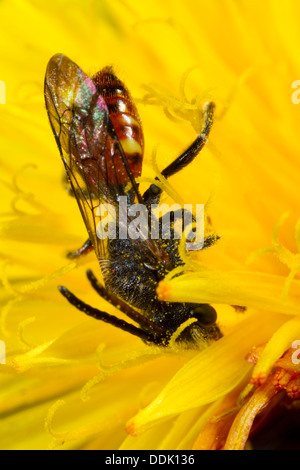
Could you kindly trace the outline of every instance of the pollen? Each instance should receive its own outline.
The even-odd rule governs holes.
[[[158,299],[161,300],[166,300],[170,298],[171,294],[171,287],[169,283],[167,282],[161,281],[158,286],[157,291]]]

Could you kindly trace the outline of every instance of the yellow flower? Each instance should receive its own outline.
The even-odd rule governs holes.
[[[57,0],[53,3],[30,0],[5,0],[0,3],[2,48],[0,80],[5,83],[6,103],[0,105],[1,224],[0,275],[3,286],[1,291],[0,346],[5,345],[6,357],[0,367],[0,440],[2,449],[43,449],[56,447],[80,449],[241,449],[247,446],[273,448],[283,427],[273,441],[262,444],[260,431],[265,421],[272,426],[273,411],[279,409],[289,425],[290,415],[297,416],[300,371],[292,345],[300,339],[299,300],[300,240],[298,198],[298,121],[300,109],[292,100],[292,84],[297,78],[299,31],[297,22],[299,7],[297,1],[223,1],[170,0],[163,2]],[[43,81],[48,60],[57,52],[65,53],[90,75],[112,63],[135,97],[143,122],[146,144],[142,189],[192,141],[201,127],[201,108],[208,99],[216,102],[216,116],[209,143],[194,162],[170,180],[169,194],[191,204],[206,203],[207,231],[221,237],[217,244],[188,258],[184,275],[172,278],[173,272],[159,285],[158,294],[165,300],[211,303],[216,309],[223,338],[199,352],[180,350],[173,344],[168,348],[150,347],[125,332],[91,319],[69,305],[57,290],[56,285],[66,285],[86,302],[113,314],[115,309],[93,293],[84,273],[88,266],[100,277],[100,268],[93,254],[77,262],[66,259],[66,252],[80,247],[87,235],[74,199],[67,195],[62,180],[62,166],[44,108]]]

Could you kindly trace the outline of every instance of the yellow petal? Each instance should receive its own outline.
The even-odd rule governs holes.
[[[127,423],[127,432],[132,435],[137,435],[151,425],[172,415],[209,403],[219,398],[233,389],[249,371],[251,366],[244,359],[254,342],[262,342],[282,323],[282,317],[273,315],[271,322],[269,314],[262,318],[260,314],[251,315],[239,324],[238,328],[230,334],[198,354],[179,370],[153,402]]]
[[[293,280],[290,286],[289,295],[283,299],[282,296],[284,290],[286,278],[264,273],[256,273],[243,271],[219,272],[208,270],[176,277],[174,279],[160,282],[157,291],[160,299],[168,301],[183,302],[214,303],[222,303],[232,305],[237,305],[251,307],[289,314],[300,314],[300,308],[299,304],[300,296],[300,280]]]
[[[295,318],[283,324],[274,334],[268,342],[261,355],[253,371],[252,377],[253,383],[263,383],[277,360],[291,347],[294,340],[300,338],[300,318]]]

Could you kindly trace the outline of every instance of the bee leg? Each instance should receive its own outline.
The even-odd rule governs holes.
[[[206,143],[212,126],[214,114],[215,105],[213,102],[209,102],[204,105],[203,111],[204,121],[203,127],[201,132],[190,146],[178,157],[160,173],[166,178],[168,178],[173,175],[180,171],[185,167],[192,162],[202,149]],[[144,201],[146,205],[150,204],[154,204],[159,202],[162,189],[153,183],[146,191],[143,196]],[[158,181],[159,179],[157,176],[156,178]]]
[[[138,337],[147,343],[157,343],[156,338],[151,334],[144,331],[125,321],[107,313],[103,311],[96,309],[80,300],[65,287],[59,286],[58,288],[63,296],[67,299],[70,304],[74,306],[79,310],[92,317],[110,324],[127,332]]]
[[[178,157],[169,165],[161,172],[164,177],[167,178],[173,175],[179,171],[192,162],[202,149],[206,143],[212,126],[215,106],[214,102],[209,102],[204,105],[203,111],[204,121],[203,128],[201,132],[190,146]]]
[[[170,216],[168,220],[170,220],[170,227],[168,223],[166,227],[167,232],[164,232],[164,226],[163,224],[164,220],[161,216],[158,222],[159,222],[159,231],[160,235],[163,239],[168,238],[175,239],[175,224],[177,220],[182,223],[181,230],[181,235],[185,229],[185,216],[189,217],[190,224],[196,223],[196,219],[190,211],[186,209],[177,209],[179,210],[169,212]],[[198,248],[196,244],[192,249],[187,243],[186,246],[186,250],[188,251],[203,250],[209,248],[219,240],[220,236],[216,234],[210,234],[204,238],[203,242],[198,244]]]
[[[82,247],[77,250],[73,252],[69,252],[67,253],[67,257],[70,259],[77,259],[81,256],[83,255],[87,255],[89,252],[93,250],[93,247],[91,242],[89,238],[83,245]]]
[[[104,299],[125,314],[131,319],[139,324],[143,331],[149,331],[154,338],[153,342],[157,344],[166,345],[168,341],[167,342],[168,335],[165,329],[157,325],[129,305],[120,298],[115,295],[111,293],[101,284],[99,282],[91,270],[87,270],[87,276],[92,286],[97,293]]]
[[[204,239],[204,243],[202,249],[204,249],[208,248],[217,242],[221,237],[219,235],[211,234]]]
[[[206,249],[210,247],[220,239],[220,236],[213,234],[206,237],[203,242],[196,244],[192,243],[192,247],[188,244],[186,244],[186,248],[185,246],[186,251],[198,251]]]

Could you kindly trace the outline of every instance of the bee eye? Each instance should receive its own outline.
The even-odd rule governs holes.
[[[158,195],[162,192],[161,191],[160,187],[156,186],[158,185],[152,184],[151,183],[150,190],[153,195]]]
[[[208,325],[216,322],[217,318],[217,314],[214,308],[211,306],[207,304],[200,304],[193,308],[190,312],[191,317],[196,317],[200,324]]]

